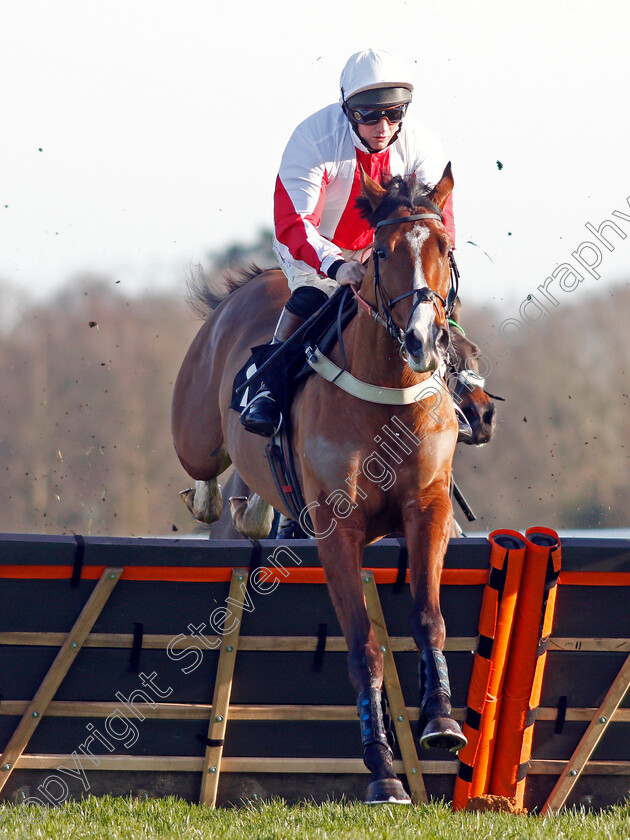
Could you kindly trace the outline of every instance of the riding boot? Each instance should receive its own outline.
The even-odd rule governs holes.
[[[277,377],[272,364],[262,379],[254,397],[243,410],[240,419],[243,426],[249,431],[264,437],[269,437],[276,433],[281,421],[280,409],[273,395],[272,379]],[[304,319],[289,311],[284,307],[276,327],[272,341],[269,347],[270,353],[274,351],[283,343],[304,323]]]

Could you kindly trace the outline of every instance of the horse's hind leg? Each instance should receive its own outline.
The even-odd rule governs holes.
[[[220,421],[220,416],[207,418],[206,426],[198,427],[198,417],[193,413],[187,414],[180,409],[177,414],[174,410],[172,425],[175,449],[181,463],[188,475],[195,479],[195,485],[179,493],[181,497],[190,511],[196,519],[207,524],[211,524],[220,518],[223,506],[222,490],[216,478],[229,468],[231,462],[229,454],[223,443]]]
[[[190,511],[199,521],[210,524],[220,519],[223,504],[221,488],[216,478],[230,466],[231,460],[224,442],[220,408],[212,388],[218,392],[220,382],[217,375],[213,386],[211,371],[200,372],[203,345],[204,327],[191,346],[179,372],[174,388],[171,417],[171,427],[174,447],[181,464],[189,476],[196,481],[194,486],[181,492],[181,497]],[[200,381],[211,384],[209,392],[199,385]]]
[[[180,492],[181,497],[190,511],[196,519],[207,524],[210,524],[218,520],[221,514],[223,503],[222,490],[216,478],[209,481],[196,481],[195,486]]]
[[[257,494],[253,493],[252,495],[231,496],[229,500],[232,521],[236,530],[244,536],[254,540],[267,538],[273,525],[274,513],[273,507]]]
[[[361,577],[361,562],[363,535],[359,531],[337,528],[333,534],[318,541],[318,553],[326,574],[327,583],[333,604],[347,642],[350,679],[358,694],[357,702],[365,764],[372,773],[364,801],[371,804],[391,803],[408,804],[412,801],[392,768],[393,753],[385,720],[382,694],[383,674],[383,656],[373,631],[367,610]],[[327,523],[317,522],[318,509],[313,522],[316,532],[324,532]]]

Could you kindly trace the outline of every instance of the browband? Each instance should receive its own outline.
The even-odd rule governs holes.
[[[436,220],[442,222],[443,220],[442,216],[436,213],[424,213],[422,214],[418,214],[401,217],[397,217],[383,220],[377,223],[375,227],[375,232],[381,227],[386,225],[397,224],[421,220]]]

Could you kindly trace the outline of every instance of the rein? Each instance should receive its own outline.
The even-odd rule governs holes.
[[[382,285],[379,266],[379,249],[374,247],[372,253],[374,265],[374,286],[377,305],[373,306],[360,295],[352,284],[351,287],[358,304],[380,324],[385,328],[389,335],[396,339],[400,344],[404,345],[405,330],[397,326],[393,319],[392,310],[396,304],[410,296],[416,297],[407,321],[407,328],[416,309],[422,303],[431,303],[437,308],[437,300],[441,303],[444,308],[447,318],[452,314],[459,287],[459,272],[451,249],[448,253],[451,277],[451,286],[446,300],[434,290],[427,288],[413,289],[393,299],[387,297]],[[382,226],[425,220],[436,220],[442,222],[442,216],[437,213],[423,213],[387,219],[378,222],[375,228],[374,236]],[[382,309],[384,317],[380,315],[379,309]]]

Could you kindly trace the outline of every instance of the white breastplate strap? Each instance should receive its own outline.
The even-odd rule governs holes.
[[[446,388],[443,378],[443,372],[441,368],[436,371],[426,380],[416,385],[405,388],[393,388],[375,385],[361,381],[342,369],[321,353],[319,349],[306,348],[307,363],[321,376],[353,396],[368,402],[391,405],[407,405],[436,393],[436,388]]]

